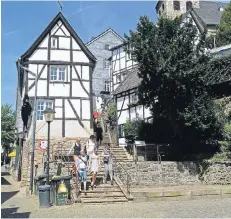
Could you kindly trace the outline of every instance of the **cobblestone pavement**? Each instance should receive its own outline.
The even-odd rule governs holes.
[[[2,183],[1,187],[2,191],[2,218],[87,218],[85,217],[97,218],[101,217],[108,218],[142,218],[146,217],[153,218],[174,218],[172,217],[179,218],[189,217],[193,218],[197,217],[204,218],[206,217],[211,218],[231,218],[231,199],[217,199],[211,200],[212,199],[184,201],[164,201],[154,202],[132,203],[101,205],[85,205],[77,204],[66,206],[52,207],[48,209],[39,209],[38,197],[34,197],[26,198],[22,192],[18,192],[19,184],[15,183],[10,176],[5,173],[2,173]]]

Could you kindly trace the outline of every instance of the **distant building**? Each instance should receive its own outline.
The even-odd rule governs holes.
[[[93,84],[94,104],[94,108],[98,108],[101,102],[102,102],[100,92],[110,92],[110,79],[109,70],[110,62],[108,59],[111,55],[110,47],[111,48],[121,44],[124,42],[123,38],[118,35],[115,31],[110,28],[96,37],[93,37],[86,45],[87,47],[96,58],[97,62],[93,72],[92,82]]]
[[[197,28],[200,33],[205,33],[209,35],[215,31],[220,22],[222,14],[225,8],[228,4],[229,3],[223,3],[219,1],[211,1],[193,0],[189,1],[183,0],[179,1],[167,0],[165,1],[158,1],[157,5],[156,6],[156,13],[157,13],[159,17],[164,16],[173,19],[178,16],[183,15],[182,20],[182,22],[185,22],[192,18],[193,21]]]

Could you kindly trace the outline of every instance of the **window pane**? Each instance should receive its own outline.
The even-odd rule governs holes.
[[[50,72],[50,80],[53,81],[57,80],[57,68],[55,67],[51,67]]]
[[[52,106],[53,102],[51,101],[38,101],[37,106],[37,120],[43,120],[43,112],[46,108],[50,107],[48,108],[52,108]]]
[[[59,76],[58,80],[63,81],[65,81],[65,68],[59,68]]]

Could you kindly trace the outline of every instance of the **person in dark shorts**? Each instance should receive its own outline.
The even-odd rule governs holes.
[[[102,128],[98,122],[96,130],[96,138],[97,146],[98,148],[101,144],[103,139],[103,132]]]

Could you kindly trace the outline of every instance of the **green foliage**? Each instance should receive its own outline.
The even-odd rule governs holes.
[[[127,120],[125,124],[124,125],[124,131],[125,137],[131,135],[136,136],[134,137],[139,138],[140,134],[140,132],[142,125],[143,121],[139,119],[134,119],[132,120]]]
[[[108,110],[107,111],[108,117],[111,117],[114,122],[116,119],[116,104],[112,103],[114,104],[109,104],[108,106]]]
[[[146,17],[141,17],[135,32],[130,31],[130,36],[126,36],[127,42],[133,49],[131,53],[134,58],[138,63],[139,71],[139,76],[142,80],[139,90],[139,98],[142,104],[151,108],[154,116],[154,121],[158,118],[165,119],[167,124],[171,127],[171,139],[172,143],[176,142],[181,144],[187,150],[186,145],[196,145],[207,140],[212,140],[221,136],[221,125],[218,121],[215,114],[214,105],[209,94],[205,78],[207,65],[209,62],[209,57],[204,53],[205,45],[205,36],[197,36],[197,31],[195,27],[191,22],[180,25],[179,20],[172,20],[161,18],[156,25]],[[158,104],[154,101],[158,97]]]
[[[1,144],[3,148],[7,149],[10,147],[10,143],[13,143],[14,141],[14,136],[15,118],[15,112],[12,110],[10,105],[6,104],[5,104],[1,106]]]

